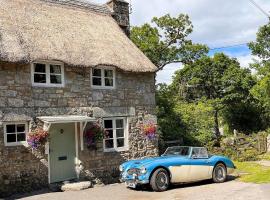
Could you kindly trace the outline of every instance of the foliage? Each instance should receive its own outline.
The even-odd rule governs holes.
[[[185,132],[186,134],[184,140],[185,144],[189,143],[193,145],[197,144],[198,145],[205,145],[209,143],[209,142],[213,140],[213,130],[214,122],[212,114],[213,110],[213,108],[208,105],[209,104],[203,102],[193,103],[189,103],[182,101],[176,103],[175,110],[175,114],[176,112],[178,116],[181,116],[182,122],[185,126],[186,128]]]
[[[104,130],[99,123],[90,123],[90,125],[88,126],[84,132],[84,136],[87,146],[91,146],[96,145],[96,142],[100,141],[104,138],[104,134],[106,134]]]
[[[235,162],[235,164],[237,168],[238,173],[240,173],[240,180],[244,182],[249,182],[262,184],[260,183],[270,183],[270,167],[263,166],[259,164],[250,162]]]
[[[257,132],[264,129],[266,125],[265,124],[264,119],[262,116],[263,109],[258,104],[255,100],[249,99],[250,100],[243,101],[233,104],[229,104],[223,109],[222,116],[224,123],[225,127],[228,127],[227,133],[233,133],[233,130],[238,130],[236,131],[242,132],[246,134],[251,134],[255,132]]]
[[[160,84],[156,87],[158,87],[156,94],[157,108],[157,115],[158,119],[159,131],[160,138],[166,141],[172,140],[176,140],[182,138],[186,136],[185,127],[180,116],[174,111],[174,104],[173,93],[170,89],[166,84]]]
[[[133,27],[131,30],[131,39],[144,53],[159,69],[161,69],[168,64],[173,63],[190,63],[204,55],[208,52],[208,48],[204,45],[198,44],[194,44],[187,37],[192,33],[193,27],[187,15],[181,14],[177,17],[172,17],[168,14],[159,18],[155,17],[152,20],[152,25],[147,23],[139,27]]]
[[[44,145],[46,142],[49,135],[48,131],[44,131],[43,129],[38,128],[33,131],[29,133],[28,132],[27,141],[29,145],[30,145],[32,149],[36,149],[42,145]]]
[[[261,160],[265,160],[270,161],[270,153],[266,153],[259,156],[260,161]]]
[[[264,115],[265,119],[266,117],[266,121],[270,121],[270,42],[269,38],[270,32],[270,21],[269,23],[261,27],[258,32],[257,35],[256,41],[249,44],[249,46],[252,52],[252,54],[257,56],[261,59],[258,62],[258,60],[251,66],[256,69],[257,72],[258,82],[251,91],[251,92],[255,98],[259,101],[265,110]],[[270,126],[269,122],[267,123],[268,127]]]
[[[212,116],[214,117],[214,129],[217,140],[220,138],[218,115],[220,110],[224,109],[227,106],[234,106],[249,99],[249,91],[255,83],[250,71],[246,69],[241,68],[239,63],[234,59],[230,58],[222,53],[217,53],[213,58],[205,56],[195,61],[194,63],[187,65],[176,73],[172,85],[175,91],[178,91],[178,96],[188,102],[195,102],[204,101],[213,108]]]
[[[257,55],[263,62],[262,64],[267,64],[264,66],[255,65],[260,68],[264,67],[269,69],[265,71],[264,70],[260,71],[260,74],[265,74],[262,72],[266,72],[268,74],[270,68],[269,67],[269,61],[268,63],[270,56],[270,42],[269,38],[270,32],[270,21],[269,23],[261,27],[258,32],[257,35],[256,41],[254,42],[249,43],[249,47],[251,50],[253,55]]]

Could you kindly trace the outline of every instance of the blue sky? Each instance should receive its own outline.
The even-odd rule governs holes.
[[[256,33],[259,27],[267,23],[268,21],[267,17],[263,14],[247,0],[131,0],[132,9],[131,20],[131,26],[137,26],[151,22],[151,19],[155,16],[159,17],[168,13],[175,17],[180,13],[188,14],[189,15],[194,26],[194,30],[190,37],[194,42],[208,45],[211,48],[230,46],[237,44],[242,44],[256,40]],[[209,54],[212,55],[216,52],[223,52],[232,57],[236,57],[243,67],[248,67],[254,58],[246,45],[242,45],[232,47],[212,50]],[[157,78],[157,83],[171,83],[173,74],[176,70],[181,68],[181,64],[174,64],[166,66],[163,70],[158,73]],[[270,0],[255,0],[265,11],[270,12]],[[104,3],[108,0],[87,0],[97,3]]]

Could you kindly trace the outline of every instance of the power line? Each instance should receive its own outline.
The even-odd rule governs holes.
[[[240,46],[246,45],[249,43],[239,43],[241,44],[236,44],[225,46],[218,47],[210,48],[210,50],[216,50],[228,48]]]
[[[260,6],[253,0],[248,0],[256,7],[265,15],[269,18],[270,18],[269,12],[268,14],[261,6]]]

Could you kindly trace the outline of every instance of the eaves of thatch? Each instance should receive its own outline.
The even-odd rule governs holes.
[[[79,1],[58,0],[57,4],[55,0],[0,0],[0,60],[11,62],[31,62],[39,60],[57,60],[73,66],[88,67],[94,67],[100,65],[107,65],[117,67],[125,71],[138,72],[155,72],[157,69],[151,61],[131,42],[111,16],[110,10],[103,6],[99,6]]]

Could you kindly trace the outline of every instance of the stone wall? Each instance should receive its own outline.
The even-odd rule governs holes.
[[[38,155],[38,156],[29,149],[21,146],[15,147],[5,147],[4,144],[3,126],[1,122],[6,121],[31,121],[31,125],[36,123],[36,117],[41,116],[66,115],[85,115],[98,118],[114,116],[125,116],[129,118],[129,151],[118,153],[104,153],[102,145],[95,151],[86,149],[79,153],[84,166],[85,173],[91,174],[106,183],[118,180],[118,165],[124,160],[141,157],[158,155],[157,142],[150,142],[142,138],[138,125],[145,115],[154,116],[155,104],[155,77],[154,73],[127,73],[116,69],[116,89],[108,90],[92,89],[90,85],[90,70],[88,69],[65,66],[65,88],[32,87],[31,83],[30,64],[20,64],[0,63],[0,194],[8,194],[11,192],[23,192],[42,187],[47,184],[48,175],[46,156]]]
[[[209,148],[210,152],[214,154],[218,154],[225,155],[229,157],[234,160],[243,161],[252,161],[257,160],[259,155],[266,153],[267,149],[267,135],[263,132],[251,135],[238,134],[232,137],[228,137],[223,139],[221,143],[221,147],[219,147]]]

